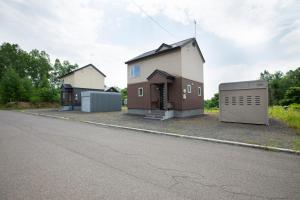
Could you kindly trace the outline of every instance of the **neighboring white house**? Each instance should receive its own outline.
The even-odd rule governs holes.
[[[81,104],[81,92],[84,91],[104,91],[105,87],[104,80],[105,82],[105,74],[103,73],[97,68],[93,65],[91,64],[87,64],[89,65],[84,66],[60,77],[63,83],[61,87],[61,104],[64,108],[68,110],[73,109],[80,108]]]

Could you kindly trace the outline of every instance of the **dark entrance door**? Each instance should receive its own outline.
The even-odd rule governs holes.
[[[159,109],[162,110],[164,109],[164,105],[163,92],[163,88],[164,90],[163,84],[160,84],[159,87]]]

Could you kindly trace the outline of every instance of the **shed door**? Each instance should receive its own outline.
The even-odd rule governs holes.
[[[89,112],[91,111],[90,102],[90,96],[82,96],[81,101],[82,99],[81,106],[81,110],[84,112]]]
[[[220,91],[220,117],[221,121],[236,122],[246,123],[261,124],[268,124],[268,104],[267,89],[250,89],[248,90],[240,90],[224,91]]]

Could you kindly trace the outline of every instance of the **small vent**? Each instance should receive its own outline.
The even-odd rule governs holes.
[[[236,105],[236,97],[234,95],[232,98],[232,105]]]
[[[260,105],[261,103],[260,96],[255,96],[255,105]]]
[[[226,96],[225,99],[225,105],[229,105],[229,97]]]
[[[247,96],[247,105],[252,105],[252,97],[251,96]]]
[[[239,105],[244,105],[244,97],[243,96],[239,96]]]

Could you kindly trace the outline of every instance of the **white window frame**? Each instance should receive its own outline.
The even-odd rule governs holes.
[[[202,88],[200,87],[198,87],[198,96],[202,96]]]
[[[141,72],[140,71],[141,69],[139,65],[134,65],[130,67],[130,77],[133,78],[139,77]],[[139,74],[135,75],[137,74],[134,74],[134,70],[135,68],[139,68]]]
[[[189,83],[187,86],[187,93],[192,93],[192,87]]]
[[[139,87],[138,90],[138,95],[139,97],[143,97],[143,87]],[[140,92],[141,90],[141,94]]]

